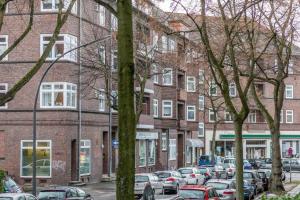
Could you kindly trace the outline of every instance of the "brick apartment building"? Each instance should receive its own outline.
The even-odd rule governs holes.
[[[46,68],[57,57],[70,49],[93,40],[111,35],[111,38],[89,48],[74,52],[68,54],[58,61],[49,72],[41,86],[39,95],[37,117],[37,175],[39,184],[65,184],[72,180],[76,180],[77,169],[76,164],[79,158],[80,164],[80,173],[82,181],[95,182],[100,181],[103,175],[109,173],[109,150],[111,144],[112,154],[112,173],[116,171],[118,156],[117,121],[117,111],[112,109],[112,127],[111,142],[109,138],[109,119],[108,96],[114,96],[113,101],[117,99],[117,88],[113,78],[111,80],[111,95],[106,94],[106,79],[100,75],[92,80],[93,70],[89,71],[92,47],[96,51],[102,63],[110,66],[112,77],[116,77],[117,65],[117,57],[115,37],[116,19],[103,7],[90,0],[78,0],[60,34],[45,64],[35,77],[17,94],[15,98],[0,108],[0,167],[6,170],[17,179],[20,183],[31,182],[32,170],[32,113],[35,95],[39,81]],[[135,7],[134,30],[143,30],[147,38],[147,46],[156,45],[154,59],[156,64],[151,64],[151,78],[148,78],[144,89],[145,93],[142,104],[143,108],[137,128],[136,141],[136,172],[143,172],[174,168],[195,164],[197,158],[204,150],[204,134],[199,135],[198,126],[198,95],[196,85],[198,74],[197,63],[189,61],[187,54],[197,60],[196,45],[183,34],[168,34],[185,23],[176,21],[170,22],[157,21],[158,30],[154,31],[149,22],[149,15],[163,17],[167,15],[153,5],[142,11]],[[5,93],[30,69],[39,58],[48,42],[56,23],[57,5],[55,0],[49,1],[35,0],[35,8],[33,29],[23,41],[0,63],[0,92]],[[28,20],[29,13],[28,2],[20,0],[9,3],[6,14],[4,24],[0,34],[0,44],[1,52],[9,46],[23,30]],[[136,54],[137,60],[145,60],[145,53],[139,48],[143,45],[137,45]],[[76,154],[80,134],[80,155]],[[136,91],[142,90],[137,83]],[[177,56],[177,60],[167,61]],[[204,133],[203,125],[200,133]],[[165,65],[158,65],[161,61]]]

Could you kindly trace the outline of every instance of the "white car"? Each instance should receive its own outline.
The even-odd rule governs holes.
[[[205,176],[201,174],[199,169],[194,167],[185,167],[187,168],[182,168],[178,169],[178,170],[185,179],[188,185],[189,184],[193,184],[197,185],[197,184],[201,185],[204,184],[205,180]]]
[[[139,198],[140,198],[143,196],[145,189],[149,188],[151,187],[153,194],[162,194],[163,192],[163,184],[155,174],[147,173],[140,173],[142,174],[137,174],[136,173],[135,178],[134,195]]]
[[[224,167],[226,172],[229,177],[233,177],[234,176],[236,172],[236,168],[235,164],[229,163],[225,164],[224,163]]]
[[[0,194],[0,200],[36,200],[36,196],[35,198],[33,195],[26,193],[4,193]]]

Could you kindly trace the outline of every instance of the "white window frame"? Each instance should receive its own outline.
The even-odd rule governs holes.
[[[72,83],[64,82],[44,82],[41,84],[40,93],[40,108],[53,109],[76,109],[77,107],[77,85]],[[59,91],[62,91],[63,93],[63,101],[64,105],[60,106],[55,106],[54,103],[54,92],[56,91],[58,91],[54,89],[54,85],[63,85],[63,89],[59,89]],[[43,93],[45,92],[51,92],[51,106],[47,106],[43,105]],[[74,101],[75,106],[67,106],[67,93],[70,92],[74,94],[75,94],[75,103]],[[43,89],[44,84],[45,85],[51,85],[51,89]],[[68,91],[67,86],[71,86],[71,90],[69,90]],[[75,90],[72,89],[73,86],[75,86]]]
[[[198,125],[198,137],[204,137],[205,135],[205,126],[203,122],[199,122]],[[200,130],[202,129],[202,133],[204,134],[200,134]]]
[[[293,122],[293,118],[294,118],[293,114],[293,110],[286,110],[286,123],[288,124],[292,124]],[[288,121],[288,116],[291,116],[291,121]]]
[[[293,85],[288,84],[288,85],[285,86],[285,98],[288,99],[293,99],[294,95],[293,94]],[[291,96],[288,96],[288,92],[291,92]]]
[[[159,107],[158,100],[157,99],[153,99],[153,117],[156,118],[157,118],[159,114],[158,115],[159,111]]]
[[[187,76],[186,87],[187,92],[195,92],[196,90],[196,78],[193,76]]]
[[[36,149],[50,149],[50,176],[37,176],[37,178],[52,178],[52,141],[50,140],[37,140],[36,143]],[[31,142],[33,145],[33,140],[21,140],[20,149],[20,177],[23,178],[32,178],[32,176],[23,176],[22,164],[23,162],[23,154],[22,150],[25,149],[33,149],[33,147],[23,147],[23,143],[27,142]],[[40,142],[45,142],[49,143],[49,147],[39,147],[38,144]]]
[[[187,121],[196,121],[196,106],[190,105],[189,104],[186,108],[186,117]],[[191,118],[190,120],[189,116],[189,112],[193,112],[194,114],[194,118]],[[188,110],[191,109],[193,110]]]
[[[199,72],[199,84],[204,84],[205,78],[204,74],[206,74],[203,72],[205,71],[200,69]]]
[[[119,58],[118,57],[118,51],[116,50],[112,50],[111,53],[111,65],[112,71],[117,71],[118,69],[118,64],[117,62],[117,67],[115,67],[115,59]]]
[[[0,35],[0,38],[4,38],[5,40],[5,42],[0,42],[0,45],[4,45],[3,46],[5,45],[5,50],[4,50],[5,52],[8,48],[8,35]],[[8,59],[8,55],[7,55],[0,61],[7,61]]]
[[[175,39],[168,37],[168,49],[170,52],[174,52],[176,49],[176,43]]]
[[[216,119],[214,120],[211,119],[211,116],[214,115],[214,112],[212,108],[209,108],[209,113],[208,118],[209,116],[209,122],[215,122],[217,119],[217,114],[216,112],[215,117]]]
[[[293,66],[294,68],[294,64],[293,60],[290,60],[288,66],[288,74],[293,74],[294,73]]]
[[[56,2],[56,0],[52,0],[51,5],[52,3],[52,8],[48,9],[44,8],[43,6],[44,0],[42,0],[40,1],[41,11],[44,12],[58,12],[59,8],[55,8]],[[62,11],[66,11],[68,8],[71,1],[72,0],[63,0],[66,2],[63,2],[64,6],[63,5]],[[76,0],[72,8],[71,13],[73,14],[77,14],[77,2]],[[58,1],[59,3],[59,0]]]
[[[58,58],[56,57],[55,56],[55,45],[58,44],[63,44],[64,46],[64,53],[72,49],[76,48],[78,44],[76,43],[78,42],[77,37],[69,34],[59,34],[58,38],[59,37],[63,37],[64,39],[64,41],[56,41],[51,50],[51,57],[47,56],[46,60],[54,60]],[[77,62],[77,50],[75,50],[63,56],[60,60],[67,60],[75,62]],[[40,34],[40,55],[41,57],[44,51],[43,47],[44,43],[45,45],[49,44],[50,41],[44,41],[44,37],[52,37],[52,34]]]
[[[80,153],[82,149],[88,149],[90,150],[89,155],[90,164],[89,167],[89,173],[81,174],[80,175],[80,176],[84,176],[92,174],[91,173],[92,161],[91,157],[92,151],[91,145],[92,147],[91,142],[91,140],[85,139],[81,140],[80,141]],[[82,144],[83,142],[83,146]]]
[[[203,111],[204,109],[205,111],[205,96],[203,95],[199,95],[199,110]]]
[[[98,50],[99,58],[99,59],[102,63],[103,64],[105,65],[106,63],[106,50],[105,45],[100,45]]]
[[[230,112],[226,110],[224,110],[224,122],[227,123],[232,123],[233,122],[232,117],[230,114]],[[227,116],[229,116],[230,120],[227,120]]]
[[[113,31],[117,31],[118,29],[118,20],[116,16],[112,14],[111,15],[111,30]]]
[[[139,167],[143,167],[146,166],[147,160],[147,141],[145,140],[139,140],[138,143],[139,147],[139,151],[138,156],[139,154],[138,165]],[[144,162],[145,161],[143,165],[142,165],[140,161],[141,155],[141,143],[143,142],[145,146],[145,153],[144,157],[141,158],[144,158]]]
[[[230,97],[236,97],[236,84],[233,82],[231,82],[229,86],[229,93]],[[233,90],[233,94],[232,92]]]
[[[152,73],[153,73],[152,77],[153,83],[154,83],[158,84],[159,80],[158,73],[158,68],[157,64],[153,63],[155,64],[152,64]]]
[[[156,163],[156,150],[157,152],[156,145],[156,141],[154,140],[147,140],[148,152],[149,154],[145,157],[147,157],[148,165],[150,166],[154,166]],[[154,148],[154,162],[152,163],[150,163],[150,160],[151,156],[150,158],[151,152],[150,154],[151,150],[151,144],[150,146],[151,142]]]
[[[99,110],[100,112],[104,112],[106,108],[106,97],[104,89],[100,89],[98,93],[99,105]]]
[[[163,35],[161,37],[161,42],[162,40],[161,45],[161,50],[163,53],[168,51],[168,40],[167,36]]]
[[[99,19],[99,25],[105,27],[106,23],[106,10],[104,6],[98,4]]]
[[[0,86],[4,86],[6,88],[4,90],[0,90],[1,95],[2,93],[6,94],[8,90],[8,84],[6,83],[0,83]],[[4,106],[0,106],[0,110],[3,109],[7,109],[8,107],[8,103],[5,103]]]
[[[177,143],[176,139],[169,139],[169,160],[177,160]],[[172,152],[173,151],[175,152]]]
[[[173,101],[171,100],[163,100],[162,103],[162,117],[165,118],[172,118],[173,116]],[[171,108],[171,112],[170,115],[166,116],[165,113],[165,104],[164,106],[165,103],[170,103],[170,105],[166,106]]]
[[[248,123],[256,123],[257,121],[257,114],[255,109],[254,111],[250,111],[248,115]]]
[[[162,79],[163,85],[168,86],[174,85],[173,84],[173,69],[171,68],[164,68],[162,74]],[[170,76],[170,82],[166,82],[166,76]]]
[[[161,150],[163,151],[167,151],[167,134],[166,133],[162,133],[161,140]]]
[[[209,96],[217,96],[218,91],[217,86],[217,85],[214,81],[210,81],[209,88]],[[216,91],[216,93],[212,94],[211,91],[212,86],[213,87],[217,88],[215,89]]]

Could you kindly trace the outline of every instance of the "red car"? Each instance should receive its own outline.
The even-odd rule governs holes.
[[[186,185],[182,187],[181,187],[179,191],[179,195],[174,199],[179,200],[191,200],[189,199],[198,200],[220,200],[218,194],[214,188],[213,187],[198,185]]]

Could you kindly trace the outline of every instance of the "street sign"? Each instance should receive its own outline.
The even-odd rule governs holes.
[[[293,148],[291,146],[288,150],[288,154],[291,158],[293,155]]]
[[[115,140],[112,140],[112,147],[116,149],[117,149],[119,145],[119,141]]]

